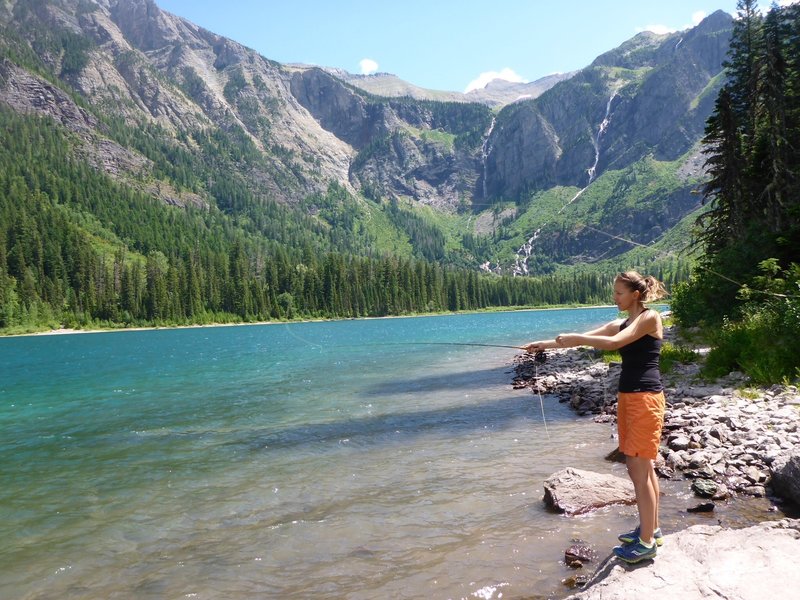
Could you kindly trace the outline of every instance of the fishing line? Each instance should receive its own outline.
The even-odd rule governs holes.
[[[286,322],[283,322],[284,330],[291,336],[305,344],[311,345],[312,347],[316,347],[323,350],[323,346],[319,344],[306,339],[294,333]]]
[[[536,389],[540,404],[542,418],[548,441],[551,440],[546,420],[542,396],[539,383],[538,368],[538,362],[544,362],[546,355],[544,351],[538,351],[533,358],[534,362],[536,385]]]
[[[498,344],[447,342],[386,342],[379,344],[373,344],[378,346],[397,345],[429,345],[452,346],[490,347],[495,348],[503,348],[519,350],[527,350],[527,348],[522,346],[502,345]],[[543,350],[535,353],[533,357],[535,370],[536,390],[539,399],[542,418],[546,434],[549,442],[551,440],[545,414],[543,399],[538,383],[539,376],[538,373],[538,363],[544,362],[546,356]]]
[[[584,225],[585,228],[590,230],[627,243],[644,248],[649,248],[650,245],[645,245],[632,240],[611,234],[587,225]],[[704,270],[720,278],[736,285],[740,288],[746,288],[746,285],[716,271],[704,265],[695,265],[695,268]],[[760,290],[748,288],[750,292],[786,299],[791,298],[797,298],[797,295],[792,295],[782,294],[765,290]],[[659,240],[658,239],[651,241],[651,245]]]
[[[584,225],[585,228],[590,230],[612,238],[632,244],[640,247],[647,248],[649,247],[649,245],[645,245],[632,240],[611,234],[595,228],[588,225]],[[656,241],[655,239],[653,243]]]

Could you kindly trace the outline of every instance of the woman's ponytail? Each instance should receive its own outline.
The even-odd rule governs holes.
[[[650,302],[658,300],[669,295],[662,282],[651,276],[644,277],[636,271],[628,271],[617,275],[614,281],[621,281],[633,291],[640,291],[640,302]]]

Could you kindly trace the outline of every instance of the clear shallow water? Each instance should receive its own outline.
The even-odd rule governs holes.
[[[517,344],[569,330],[583,330],[616,317],[616,309],[585,309],[259,326],[210,328],[0,339],[0,537],[0,598],[482,598],[566,594],[558,582],[564,576],[563,551],[574,536],[610,549],[616,532],[636,519],[632,507],[618,507],[573,520],[545,512],[541,502],[543,479],[564,466],[609,470],[602,457],[615,446],[610,427],[582,419],[551,399],[545,401],[546,427],[537,396],[511,388],[513,349],[415,344],[411,342]]]

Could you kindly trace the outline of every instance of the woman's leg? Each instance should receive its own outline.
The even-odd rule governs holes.
[[[655,471],[653,462],[651,460],[651,466],[649,478],[650,478],[650,483],[654,491],[655,495],[655,499],[654,530],[659,528],[660,488],[657,475]]]
[[[640,538],[647,543],[653,543],[653,534],[658,522],[657,513],[658,509],[658,486],[651,459],[633,456],[627,456],[626,460],[628,472],[634,486],[640,521]]]

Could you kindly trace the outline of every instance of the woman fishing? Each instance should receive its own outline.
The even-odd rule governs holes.
[[[622,358],[622,367],[619,382],[617,419],[620,451],[626,456],[627,469],[634,486],[640,524],[632,531],[618,536],[622,544],[613,548],[615,555],[629,564],[656,557],[657,546],[663,544],[662,535],[658,522],[659,486],[653,463],[657,457],[664,417],[665,401],[659,367],[660,352],[663,338],[663,325],[658,311],[647,308],[644,303],[657,300],[667,295],[663,285],[653,277],[645,277],[634,271],[618,274],[614,283],[614,301],[618,308],[629,315],[624,321],[617,320],[583,334],[561,334],[554,340],[534,341],[523,347],[529,352],[537,352],[550,348],[564,348],[586,345],[605,350],[618,350]]]

